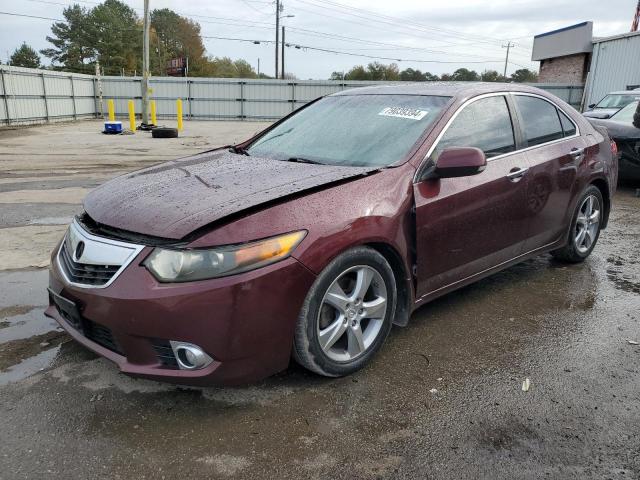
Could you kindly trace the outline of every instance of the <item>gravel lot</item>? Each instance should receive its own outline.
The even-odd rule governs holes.
[[[49,253],[75,212],[87,190],[123,172],[244,139],[267,124],[244,122],[188,122],[182,138],[156,141],[145,133],[127,136],[102,136],[97,121],[0,131],[0,479],[37,478],[250,478],[573,479],[640,479],[640,277],[640,200],[631,188],[622,188],[615,198],[611,222],[588,262],[566,267],[543,255],[429,304],[414,314],[408,327],[394,329],[386,345],[370,367],[346,379],[324,379],[294,367],[259,384],[241,388],[188,389],[122,376],[115,366],[80,347],[43,315]],[[532,382],[528,393],[521,389],[526,377]]]

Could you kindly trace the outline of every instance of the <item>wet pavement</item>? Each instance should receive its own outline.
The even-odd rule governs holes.
[[[616,195],[611,221],[590,258],[584,264],[565,266],[546,255],[519,265],[442,298],[416,311],[407,328],[394,328],[383,350],[365,370],[344,379],[323,379],[292,365],[289,370],[258,384],[240,388],[184,388],[122,376],[114,365],[83,349],[43,316],[47,272],[40,268],[0,269],[0,479],[38,478],[252,478],[571,479],[640,479],[640,310],[640,199],[624,188]],[[15,203],[2,211],[3,229],[27,226],[36,207]],[[67,215],[50,204],[41,218],[58,218]],[[528,377],[531,388],[523,392],[522,383]],[[57,220],[45,224],[59,227]]]

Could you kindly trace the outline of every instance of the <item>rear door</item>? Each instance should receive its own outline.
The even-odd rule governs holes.
[[[567,231],[566,219],[580,163],[584,160],[585,140],[580,136],[576,125],[560,108],[541,96],[517,93],[512,95],[520,124],[530,170],[527,188],[527,200],[526,217],[528,221],[528,239],[524,247],[525,252],[540,248],[559,240]]]
[[[448,147],[477,147],[483,150],[488,159],[485,171],[473,176],[456,178],[432,178],[421,181],[413,185],[416,208],[416,221],[418,296],[424,296],[518,256],[522,251],[527,231],[526,212],[528,167],[525,153],[516,151],[516,137],[509,107],[504,94],[489,94],[472,100],[461,107],[436,141],[426,160],[435,164],[440,151]]]

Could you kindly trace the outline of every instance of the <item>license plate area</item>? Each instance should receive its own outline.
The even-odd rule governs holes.
[[[48,290],[51,301],[62,318],[74,328],[77,330],[82,331],[82,317],[76,303],[54,292],[49,288]]]

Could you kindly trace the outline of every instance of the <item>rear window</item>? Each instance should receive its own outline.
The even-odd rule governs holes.
[[[528,146],[535,146],[555,140],[563,138],[564,134],[559,115],[555,106],[547,101],[537,97],[521,95],[516,95],[515,100],[522,120],[523,132]]]

